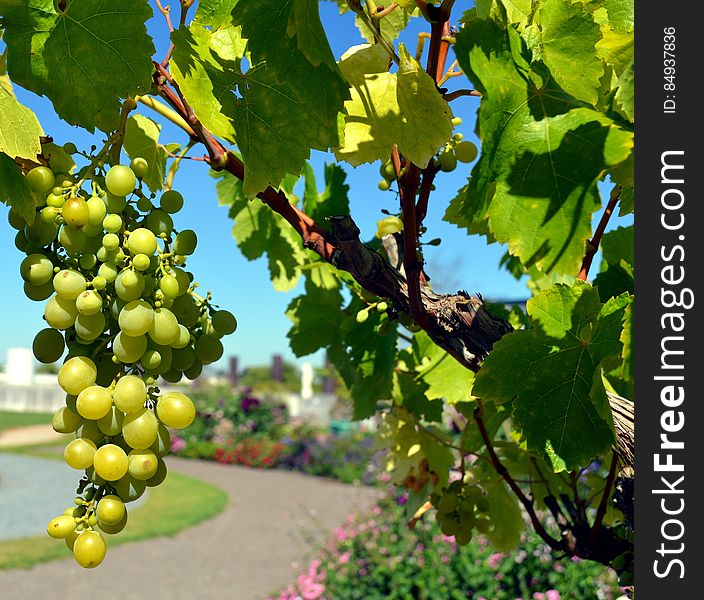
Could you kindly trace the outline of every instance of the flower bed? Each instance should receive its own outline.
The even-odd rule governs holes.
[[[380,600],[412,598],[422,600],[450,599],[499,600],[554,600],[577,599],[613,600],[622,596],[614,573],[594,563],[583,561],[554,561],[549,548],[534,534],[523,535],[519,549],[506,553],[495,552],[484,538],[480,537],[465,546],[459,547],[451,537],[443,536],[432,518],[426,519],[410,531],[406,525],[402,508],[389,497],[367,514],[349,518],[344,526],[335,530],[332,540],[295,581],[271,600]]]

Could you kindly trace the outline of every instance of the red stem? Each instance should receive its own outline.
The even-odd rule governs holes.
[[[612,191],[609,200],[592,239],[587,242],[587,249],[579,272],[578,279],[586,281],[588,273],[595,255],[599,247],[602,236],[620,198],[621,186],[616,185]]]

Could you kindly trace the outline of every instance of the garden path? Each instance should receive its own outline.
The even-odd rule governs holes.
[[[170,469],[200,478],[220,487],[231,496],[223,512],[215,518],[180,532],[171,538],[163,537],[109,548],[105,562],[94,570],[83,570],[69,557],[25,569],[0,571],[0,599],[5,600],[65,600],[92,597],[102,600],[260,600],[292,581],[306,566],[313,547],[326,540],[334,527],[342,524],[346,516],[371,503],[378,493],[375,489],[348,485],[289,471],[249,469],[242,467],[172,457],[167,459]]]

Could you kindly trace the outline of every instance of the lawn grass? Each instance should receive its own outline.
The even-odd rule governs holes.
[[[170,472],[162,485],[148,489],[148,495],[143,504],[129,512],[129,519],[125,530],[116,535],[104,535],[108,548],[124,543],[137,541],[160,536],[171,536],[188,527],[195,525],[216,515],[224,509],[228,500],[228,495],[219,488],[203,481],[177,472]],[[0,541],[0,569],[26,568],[42,562],[72,556],[63,541],[52,539],[46,535],[15,540]],[[68,506],[71,499],[67,499]]]
[[[0,411],[0,431],[16,427],[40,424],[51,424],[52,413],[34,413],[18,412]]]

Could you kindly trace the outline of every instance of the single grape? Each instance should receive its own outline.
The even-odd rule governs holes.
[[[27,223],[23,216],[19,213],[17,209],[13,207],[11,207],[8,213],[8,222],[11,227],[17,230],[21,230],[25,227]]]
[[[47,528],[47,532],[52,538],[59,539],[64,539],[75,529],[75,522],[73,517],[65,515],[61,515],[52,519],[49,523]]]
[[[113,399],[116,407],[123,412],[127,413],[131,413],[142,409],[147,398],[147,390],[143,380],[135,375],[125,375],[119,379],[115,386],[113,393]]]
[[[385,235],[403,231],[403,221],[399,217],[389,216],[381,220],[377,221],[377,237],[381,238]]]
[[[378,182],[378,189],[382,191],[387,191],[389,190],[391,186],[391,182],[389,180],[383,179]]]
[[[55,177],[53,172],[47,166],[38,166],[29,171],[26,176],[26,180],[32,190],[39,195],[47,193],[55,187]]]
[[[147,487],[155,487],[161,484],[165,479],[167,475],[167,467],[164,461],[160,457],[158,461],[158,466],[155,474],[149,479],[145,482]]]
[[[376,307],[379,312],[385,312],[388,310],[388,306],[387,302],[383,301],[379,301]]]
[[[107,481],[117,481],[127,473],[129,464],[127,455],[123,449],[114,444],[106,444],[98,448],[93,458],[93,466],[96,473]]]
[[[146,488],[146,482],[133,478],[131,475],[127,474],[125,476],[113,484],[116,493],[123,502],[127,503],[136,500],[143,495]]]
[[[187,328],[191,328],[195,326],[199,318],[199,311],[191,294],[185,294],[176,298],[173,303],[171,310],[177,318],[180,324],[184,325]]]
[[[57,409],[52,418],[52,428],[58,433],[72,433],[77,430],[81,422],[81,416],[66,406]]]
[[[106,545],[104,540],[99,532],[89,530],[82,533],[77,537],[73,545],[73,552],[76,562],[81,566],[85,568],[94,568],[101,564],[106,554]]]
[[[112,405],[112,398],[108,389],[95,385],[91,385],[82,390],[78,396],[76,404],[77,412],[83,417],[90,420],[97,420],[104,416],[109,412]]]
[[[62,356],[65,349],[64,337],[60,332],[53,328],[45,328],[38,332],[34,338],[32,347],[34,355],[39,362],[46,364],[50,364],[56,362]]]
[[[58,240],[61,245],[69,256],[74,257],[78,257],[84,250],[86,243],[85,233],[81,230],[75,229],[68,226],[62,226],[58,235]]]
[[[188,329],[183,325],[179,323],[179,333],[178,338],[174,340],[171,344],[172,348],[179,349],[184,348],[190,344],[190,333]]]
[[[458,117],[454,117],[451,122],[454,127],[457,127],[462,124],[462,118]]]
[[[175,254],[182,255],[191,255],[195,250],[197,243],[197,238],[196,234],[193,230],[187,229],[181,231],[176,235],[172,245],[172,249]]]
[[[463,546],[468,544],[472,539],[472,531],[470,527],[466,529],[461,529],[455,533],[455,540],[458,545]]]
[[[141,196],[138,200],[136,204],[137,209],[142,212],[147,213],[154,209],[154,205],[152,203],[150,199],[145,196]]]
[[[219,339],[213,336],[205,334],[200,336],[196,341],[194,346],[197,357],[204,365],[210,364],[217,361],[222,357],[224,350],[223,346]]]
[[[128,302],[133,300],[137,300],[143,293],[145,286],[144,276],[140,273],[129,269],[125,269],[118,274],[115,280],[115,291],[120,298]]]
[[[168,346],[174,341],[178,339],[180,333],[179,326],[176,316],[168,309],[164,308],[158,308],[153,311],[153,321],[150,326],[148,332],[151,339],[158,344]]]
[[[132,261],[132,266],[138,271],[143,272],[150,268],[151,264],[150,257],[145,254],[136,254]]]
[[[67,464],[72,468],[81,470],[92,466],[93,457],[97,449],[95,442],[86,438],[80,437],[69,442],[65,448],[64,453],[64,457]]]
[[[158,423],[157,419],[152,411],[146,408],[141,408],[136,411],[126,414],[123,424],[122,434],[125,440],[132,448],[139,449],[145,449],[152,445],[157,438],[158,428]]]
[[[440,500],[438,504],[438,510],[444,513],[451,513],[455,511],[458,505],[459,501],[459,497],[455,494],[445,494]]]
[[[96,515],[100,522],[109,525],[116,525],[125,517],[126,509],[122,500],[117,496],[113,494],[107,494],[101,498],[97,505],[96,511]]]
[[[94,289],[99,291],[105,289],[107,285],[107,281],[103,276],[97,275],[98,276],[94,277],[91,283]]]
[[[148,174],[149,169],[149,165],[146,159],[142,157],[136,157],[131,160],[130,164],[130,168],[133,172],[137,178],[142,179]]]
[[[61,210],[61,213],[66,223],[73,228],[80,229],[84,227],[88,222],[90,211],[87,203],[82,197],[70,197],[64,204]]]
[[[128,302],[120,311],[118,321],[121,331],[130,336],[134,337],[144,335],[149,331],[155,320],[155,312],[149,304],[143,300],[135,300]]]
[[[145,254],[150,256],[156,252],[157,248],[157,242],[154,233],[148,229],[144,228],[138,228],[131,232],[130,233],[127,243],[127,247],[133,255],[140,254]]]
[[[174,383],[175,384],[180,382],[183,376],[182,372],[175,369],[168,369],[161,373],[161,377],[166,381],[170,383]]]
[[[114,524],[109,524],[102,522],[99,518],[97,524],[100,529],[105,533],[110,534],[116,534],[121,532],[125,527],[127,523],[128,519],[128,514],[129,513],[125,512],[124,516],[118,523]]]
[[[103,433],[108,436],[115,436],[121,433],[124,418],[124,414],[114,406],[111,406],[110,409],[106,415],[97,420],[97,428]]]
[[[97,373],[97,369],[94,362],[90,358],[82,356],[76,356],[68,360],[63,364],[58,373],[58,384],[69,394],[77,395],[87,387],[94,385]]]
[[[487,519],[481,518],[476,520],[475,526],[480,533],[484,534],[488,533],[491,529],[491,522]]]
[[[363,323],[369,318],[369,314],[370,314],[368,309],[360,309],[356,314],[355,319],[357,323]]]
[[[129,473],[134,479],[144,481],[154,476],[158,467],[158,458],[155,453],[148,449],[133,449],[128,456],[128,469]]]
[[[123,223],[122,217],[118,214],[106,214],[102,221],[102,226],[104,230],[108,233],[116,234],[122,229]]]
[[[108,191],[105,196],[105,200],[106,208],[107,213],[116,214],[120,214],[126,209],[127,205],[127,201],[124,196],[118,195],[113,194]]]
[[[162,457],[168,454],[170,450],[171,440],[169,431],[163,423],[159,423],[157,437],[154,443],[148,448],[158,457]]]
[[[114,165],[107,173],[105,177],[105,184],[108,191],[117,196],[126,196],[133,191],[136,185],[136,177],[134,172],[127,165]]]
[[[85,270],[91,270],[97,263],[97,258],[95,254],[91,253],[84,253],[80,256],[79,263],[80,267]]]
[[[23,290],[26,296],[33,301],[42,301],[46,300],[54,294],[53,283],[54,282],[50,281],[40,286],[34,286],[26,282],[23,285]]]
[[[160,208],[167,213],[174,214],[178,212],[182,209],[184,202],[183,196],[178,191],[172,190],[168,190],[163,193],[160,199]]]
[[[80,315],[93,315],[101,311],[103,304],[103,300],[99,293],[94,290],[87,290],[80,294],[76,299],[76,306],[77,310]]]
[[[463,163],[471,163],[477,158],[478,152],[476,145],[469,141],[459,142],[455,147],[456,159]]]
[[[45,306],[44,313],[44,317],[47,323],[52,327],[56,329],[63,330],[73,326],[77,317],[78,313],[74,300],[69,300],[54,294],[49,300]]]
[[[167,392],[161,396],[157,402],[156,410],[159,420],[167,426],[176,429],[181,429],[189,426],[193,421],[195,417],[195,406],[188,396],[180,392]]]
[[[139,360],[147,348],[147,339],[145,335],[135,336],[129,336],[123,332],[119,332],[113,341],[112,349],[114,354],[120,362],[128,364],[134,363]]]
[[[450,149],[445,149],[438,157],[438,163],[442,171],[446,172],[450,172],[455,170],[457,166],[457,158],[454,152]]]
[[[75,301],[86,289],[87,283],[85,278],[80,272],[69,269],[63,269],[56,274],[53,279],[54,288],[58,296],[67,299]]]
[[[104,278],[108,284],[114,282],[118,274],[117,266],[109,262],[105,262],[101,264],[98,270],[98,275]]]
[[[54,266],[51,260],[42,254],[34,253],[27,256],[20,264],[20,273],[24,281],[35,286],[41,286],[51,280],[54,274]]]
[[[166,298],[175,298],[180,295],[180,290],[179,286],[178,281],[175,276],[166,274],[162,277],[159,282],[159,288]]]
[[[198,359],[196,359],[192,366],[184,370],[184,374],[189,380],[193,380],[200,376],[202,372],[203,366],[202,362]]]
[[[149,214],[146,219],[146,225],[148,229],[152,231],[155,235],[159,235],[163,233],[167,235],[171,234],[173,227],[173,220],[168,213],[160,209],[156,209]]]
[[[173,351],[172,366],[175,369],[179,371],[185,371],[193,365],[196,359],[196,355],[194,349],[189,345]]]
[[[148,348],[142,357],[140,361],[142,365],[148,372],[153,373],[157,373],[160,366],[162,362],[162,358],[160,352],[153,348]]]
[[[105,316],[100,312],[90,315],[77,315],[74,324],[76,335],[85,340],[92,341],[102,334],[105,327]]]
[[[40,219],[35,219],[34,223],[26,225],[23,231],[27,242],[31,247],[40,248],[46,246],[54,240],[56,239],[58,232],[58,225],[53,222],[48,223]]]

